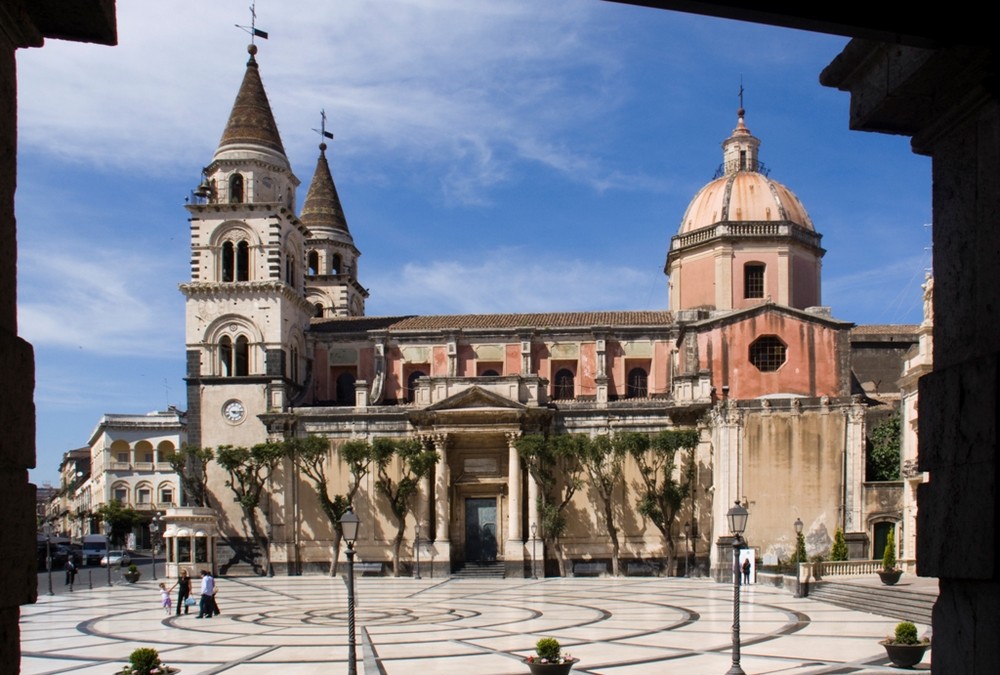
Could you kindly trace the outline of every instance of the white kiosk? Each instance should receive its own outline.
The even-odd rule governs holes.
[[[216,514],[213,509],[204,507],[178,507],[167,509],[163,518],[165,525],[163,537],[166,560],[166,574],[168,578],[177,578],[181,569],[186,569],[192,579],[196,579],[202,569],[207,569],[214,575],[216,571],[215,550],[215,542],[218,535]]]

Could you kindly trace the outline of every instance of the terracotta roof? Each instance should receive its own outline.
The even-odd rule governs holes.
[[[858,325],[851,329],[851,336],[872,335],[914,334],[916,334],[920,326],[913,324],[871,324],[869,325]]]
[[[326,144],[322,142],[316,169],[305,199],[300,219],[311,231],[317,228],[330,228],[349,232],[347,224],[339,198],[325,154]]]
[[[391,331],[424,331],[489,329],[510,330],[521,328],[538,329],[608,327],[624,328],[629,327],[661,327],[673,324],[674,320],[672,313],[667,311],[595,311],[591,312],[565,312],[522,314],[484,314],[387,317],[351,317],[314,320],[312,330],[322,332],[348,332],[378,329],[387,329]]]
[[[250,54],[245,75],[235,101],[228,121],[219,144],[219,148],[232,144],[246,144],[263,146],[279,152],[284,156],[284,150],[273,115],[262,82],[254,55],[257,50],[256,45],[251,45],[247,48]]]

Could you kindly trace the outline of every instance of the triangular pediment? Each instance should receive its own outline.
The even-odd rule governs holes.
[[[489,408],[490,409],[498,409],[524,410],[526,407],[518,402],[478,386],[474,385],[429,406],[423,410],[430,412],[439,412],[453,410],[465,410]]]

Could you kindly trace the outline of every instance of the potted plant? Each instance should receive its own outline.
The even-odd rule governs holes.
[[[578,660],[568,654],[562,654],[559,642],[553,638],[540,638],[536,644],[536,656],[529,656],[524,660],[533,675],[567,675]]]
[[[141,576],[140,572],[135,564],[131,564],[123,574],[124,578],[130,583],[136,583]]]
[[[922,659],[926,650],[930,647],[930,639],[925,638],[919,640],[916,627],[912,622],[905,621],[897,624],[894,635],[887,638],[881,642],[893,664],[902,668],[909,668],[919,663]]]
[[[894,528],[890,528],[887,536],[882,565],[883,569],[877,572],[883,584],[888,585],[893,585],[897,583],[902,574],[902,570],[896,568],[897,561],[895,551],[894,532]]]
[[[168,667],[160,661],[157,649],[144,647],[135,649],[131,654],[129,658],[129,665],[122,670],[119,675],[165,675],[178,672],[178,669]]]

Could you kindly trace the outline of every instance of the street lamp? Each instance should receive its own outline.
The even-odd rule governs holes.
[[[354,544],[357,538],[360,521],[350,505],[340,520],[342,533],[347,545],[348,571],[348,675],[357,675],[356,660],[355,627],[354,602]]]
[[[159,524],[161,520],[161,514],[157,511],[153,517],[149,527],[151,537],[152,559],[152,572],[154,581],[157,579],[156,570],[157,535],[160,529]]]
[[[104,521],[105,539],[105,551],[106,555],[105,557],[108,579],[108,587],[112,586],[111,575],[110,545],[111,543],[112,529],[109,521]]]
[[[420,550],[420,538],[421,528],[419,520],[417,520],[415,528],[415,555],[416,559],[415,568],[414,579],[421,580],[420,569],[420,562],[419,558]]]
[[[44,531],[46,539],[46,565],[48,576],[48,595],[54,596],[52,578],[52,567],[51,544],[51,524],[49,521],[45,521],[44,526]]]
[[[737,500],[727,513],[727,519],[732,536],[734,585],[733,615],[734,619],[732,629],[732,666],[726,675],[746,675],[740,666],[740,634],[739,613],[741,576],[739,562],[739,553],[743,543],[741,536],[745,530],[748,517],[748,512]]]
[[[685,577],[689,577],[689,543],[691,527],[691,523],[686,521],[684,525],[685,539]]]
[[[532,547],[531,569],[532,573],[531,577],[533,580],[537,580],[536,567],[536,541],[537,527],[536,523],[532,523],[531,527]]]

